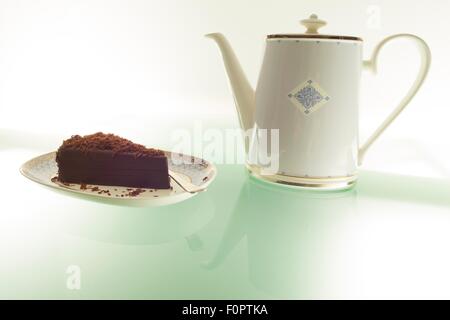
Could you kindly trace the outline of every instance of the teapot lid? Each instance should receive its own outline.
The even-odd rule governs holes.
[[[362,41],[362,39],[358,37],[352,36],[330,35],[319,34],[318,29],[326,25],[327,22],[318,18],[317,14],[313,14],[307,19],[301,20],[300,22],[306,29],[305,33],[301,34],[272,34],[267,36],[268,39],[279,39],[283,38],[304,39],[326,39],[341,40],[345,40]]]

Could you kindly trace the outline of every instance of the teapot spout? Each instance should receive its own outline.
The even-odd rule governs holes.
[[[252,129],[254,125],[255,99],[255,92],[248,81],[236,56],[231,46],[223,34],[219,33],[213,33],[205,35],[205,36],[214,40],[218,46],[221,52],[225,67],[233,93],[241,127],[245,131]]]

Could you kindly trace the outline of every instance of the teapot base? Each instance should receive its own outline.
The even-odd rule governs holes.
[[[357,175],[346,176],[342,177],[319,177],[315,178],[311,177],[301,177],[278,174],[274,174],[270,175],[261,173],[261,168],[247,164],[247,168],[250,174],[256,178],[270,183],[283,185],[300,189],[331,191],[344,190],[349,189],[355,186],[357,181]]]

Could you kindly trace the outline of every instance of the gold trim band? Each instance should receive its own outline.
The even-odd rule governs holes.
[[[280,184],[297,187],[320,190],[339,190],[352,188],[356,184],[357,178],[356,174],[350,176],[322,178],[322,177],[313,178],[309,177],[300,177],[277,174],[271,175],[265,175],[260,173],[260,168],[247,164],[247,168],[250,173],[255,177],[259,179],[267,181],[273,183]]]

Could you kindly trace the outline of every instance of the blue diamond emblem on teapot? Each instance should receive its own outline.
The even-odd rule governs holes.
[[[330,98],[324,90],[317,83],[312,80],[308,80],[303,83],[297,87],[288,94],[288,98],[305,114],[309,114],[315,111],[320,107],[330,100]]]

